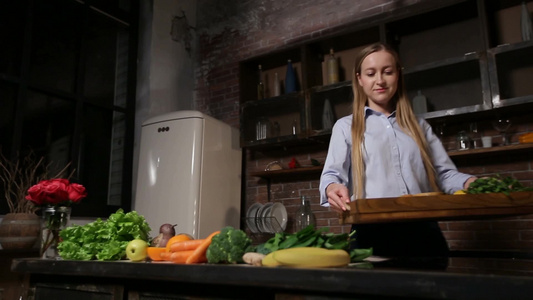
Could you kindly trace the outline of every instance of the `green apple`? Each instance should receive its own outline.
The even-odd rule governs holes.
[[[127,244],[126,251],[126,256],[132,261],[142,261],[146,259],[147,255],[147,249],[149,245],[146,241],[139,239],[134,239]]]

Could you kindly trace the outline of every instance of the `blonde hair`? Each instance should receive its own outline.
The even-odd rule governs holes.
[[[435,169],[432,163],[427,141],[423,132],[419,125],[406,93],[402,71],[398,55],[393,49],[386,45],[381,43],[375,43],[363,49],[356,58],[352,76],[352,87],[354,96],[353,105],[353,115],[351,132],[352,136],[352,165],[353,193],[356,199],[363,199],[365,182],[365,168],[363,155],[365,124],[365,112],[364,108],[367,103],[368,99],[361,86],[359,85],[357,75],[361,73],[361,64],[367,56],[373,53],[381,51],[385,51],[391,54],[395,61],[398,74],[398,84],[397,91],[391,100],[396,109],[396,119],[401,129],[406,133],[411,136],[418,146],[429,181],[434,192],[440,190],[437,183]]]

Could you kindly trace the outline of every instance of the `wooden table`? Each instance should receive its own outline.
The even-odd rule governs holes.
[[[165,299],[270,299],[274,300],[287,299],[303,300],[358,299],[374,300],[393,299],[403,300],[408,299],[476,299],[493,300],[530,299],[533,294],[533,261],[528,259],[451,258],[445,262],[414,258],[410,261],[389,261],[339,268],[319,269],[315,268],[259,267],[244,265],[214,265],[210,264],[188,265],[181,264],[119,261],[113,262],[28,259],[13,260],[12,271],[31,274],[30,289],[37,299],[108,299],[112,300]],[[454,263],[455,259],[468,260],[460,265]],[[465,269],[457,266],[470,267]]]

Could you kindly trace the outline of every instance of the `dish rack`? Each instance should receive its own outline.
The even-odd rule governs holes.
[[[268,202],[267,204],[255,203],[249,207],[244,220],[247,226],[253,234],[266,233],[273,233],[282,232],[286,229],[288,216],[286,209],[283,204],[279,203]]]
[[[253,234],[268,233],[275,233],[282,232],[285,230],[275,217],[268,216],[266,217],[246,217],[245,220],[247,226]]]

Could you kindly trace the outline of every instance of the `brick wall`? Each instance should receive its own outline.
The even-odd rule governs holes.
[[[307,40],[331,34],[347,26],[355,20],[366,18],[411,6],[431,3],[431,0],[394,1],[390,0],[374,0],[356,1],[344,0],[332,1],[306,0],[233,1],[199,0],[197,27],[199,49],[196,72],[196,108],[237,127],[239,126],[239,96],[238,67],[239,61],[280,49],[296,45]],[[531,250],[533,246],[533,216],[489,220],[442,222],[441,225],[452,249],[486,249]],[[328,226],[333,232],[348,232],[349,226],[339,226],[337,215],[329,210],[318,205],[318,175],[295,177],[281,180],[273,179],[270,185],[271,201],[282,202],[289,212],[288,232],[293,231],[292,216],[298,207],[300,195],[309,196],[319,226]],[[310,165],[311,158],[324,162],[327,150],[323,147],[291,148],[286,151],[259,152],[246,150],[246,173],[243,177],[245,186],[245,209],[255,202],[268,202],[267,180],[249,176],[250,172],[263,170],[270,161],[279,161],[285,168],[293,156],[303,165]],[[455,160],[460,171],[482,176],[497,173],[514,176],[527,185],[533,186],[531,151],[492,156],[459,158]],[[519,133],[533,130],[530,113],[515,116],[512,134],[515,144]],[[499,143],[500,136],[490,125],[491,117],[483,116],[478,120],[480,130],[486,134],[494,136],[494,142]],[[468,123],[455,123],[446,125],[446,132],[454,133],[461,129],[468,129]],[[447,134],[444,138],[445,145],[453,150],[455,134]],[[270,236],[256,236],[260,240]]]

